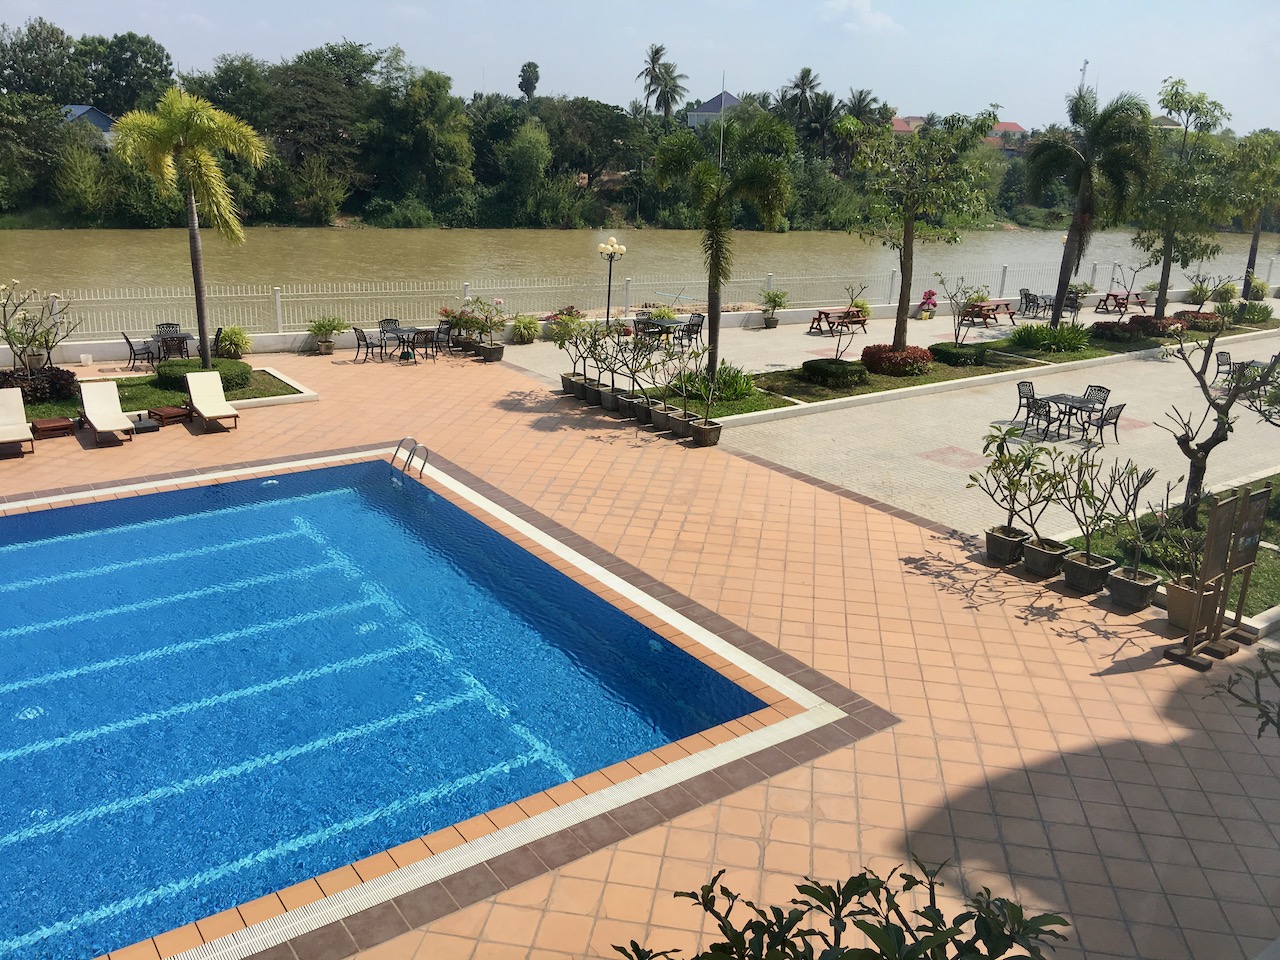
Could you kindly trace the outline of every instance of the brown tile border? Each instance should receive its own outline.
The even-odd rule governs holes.
[[[843,712],[842,718],[630,802],[451,875],[255,954],[259,960],[339,960],[510,888],[695,809],[869,736],[898,722],[897,717],[788,654],[450,461],[432,454],[431,466],[670,608]],[[387,873],[391,865],[404,866],[449,849],[464,841],[455,826],[378,855],[217,915],[245,926],[315,902],[325,894],[354,883]],[[264,460],[17,495],[0,500],[0,515],[5,503],[129,486],[153,485],[206,474],[270,467],[277,473],[291,470],[297,462],[323,458],[368,459],[394,446],[393,442],[304,454],[287,461]],[[683,752],[695,751],[792,715],[800,708],[771,689],[756,691],[748,681],[745,685],[770,705],[735,722],[688,739],[701,741]],[[140,948],[163,959],[195,946],[189,937],[177,938],[170,932],[112,953],[116,960]],[[608,768],[614,779],[627,779],[651,767],[637,764],[655,752]],[[706,649],[663,624],[658,632],[706,660]],[[498,828],[491,818],[480,816],[462,832],[481,836]],[[564,786],[571,787],[591,779],[601,788],[611,782],[596,772]],[[538,798],[525,798],[509,812],[516,819],[531,815],[518,807]],[[713,667],[723,673],[728,663],[712,653]],[[204,937],[198,923],[181,929]],[[472,510],[448,491],[432,488]],[[527,538],[512,537],[533,553]],[[496,518],[485,517],[486,522],[503,526]],[[217,938],[211,926],[207,943]],[[558,558],[541,557],[556,566]],[[584,794],[581,788],[565,798]]]

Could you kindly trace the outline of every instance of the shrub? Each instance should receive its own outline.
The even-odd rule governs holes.
[[[1139,314],[1131,316],[1127,322],[1135,329],[1140,331],[1144,336],[1166,336],[1175,331],[1182,331],[1186,329],[1187,325],[1185,321],[1177,317],[1171,317],[1157,318],[1151,315]]]
[[[1249,301],[1259,301],[1267,298],[1270,294],[1270,290],[1268,284],[1255,276],[1250,279],[1249,287],[1246,296]]]
[[[518,314],[511,320],[511,342],[518,344],[528,344],[534,342],[541,330],[540,320],[532,316],[522,314]]]
[[[722,363],[717,367],[714,399],[727,402],[742,400],[752,395],[756,389],[753,377],[737,366],[727,363]],[[708,379],[704,370],[686,371],[671,382],[670,386],[678,393],[705,402],[708,395]]]
[[[198,372],[202,370],[200,358],[163,360],[156,365],[156,386],[161,389],[186,391],[185,375],[190,372]],[[217,358],[212,360],[213,369],[220,373],[224,391],[229,392],[244,389],[249,386],[253,368],[246,362],[231,359]]]
[[[1245,305],[1242,321],[1246,324],[1262,324],[1271,322],[1274,318],[1273,311],[1269,304],[1254,302],[1250,302]]]
[[[222,334],[219,340],[217,356],[233,359],[239,359],[243,354],[251,352],[252,339],[245,329],[238,326],[227,326],[222,329]]]
[[[1113,342],[1127,343],[1142,339],[1146,335],[1128,322],[1112,321],[1100,321],[1093,324],[1089,329],[1091,338]]]
[[[869,381],[868,371],[862,363],[831,358],[819,358],[802,362],[802,377],[812,383],[833,388],[841,388],[863,385]]]
[[[1187,301],[1199,304],[1201,304],[1210,299],[1212,291],[1206,282],[1201,281],[1197,281],[1192,284],[1187,293]]]
[[[1218,287],[1213,293],[1213,299],[1216,303],[1223,304],[1227,303],[1239,297],[1239,289],[1235,283],[1227,282]]]
[[[12,370],[0,370],[0,389],[16,387],[20,389],[24,403],[40,403],[73,399],[78,396],[78,381],[74,372],[58,367],[44,367],[29,376],[24,371]]]
[[[1088,346],[1090,330],[1076,325],[1064,324],[1054,328],[1046,324],[1024,324],[1015,329],[1009,339],[1012,344],[1022,348],[1054,353],[1072,353],[1081,351]]]
[[[984,344],[960,345],[948,342],[931,344],[928,349],[935,360],[952,367],[980,366],[984,364],[987,348]]]
[[[1074,282],[1068,284],[1067,291],[1073,293],[1080,297],[1096,292],[1096,288],[1091,284],[1087,282]]]
[[[868,371],[872,373],[903,377],[920,375],[928,372],[934,356],[925,348],[909,346],[900,351],[895,351],[889,344],[875,344],[865,347],[860,358]]]

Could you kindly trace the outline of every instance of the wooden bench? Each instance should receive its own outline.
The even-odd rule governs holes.
[[[853,326],[860,326],[863,332],[867,332],[867,319],[865,314],[861,309],[849,307],[840,309],[818,310],[810,325],[809,332],[825,333],[834,337],[838,328],[852,333]]]
[[[1004,301],[988,301],[968,306],[961,319],[962,323],[974,324],[981,322],[985,328],[993,321],[998,323],[1001,314],[1007,316],[1012,324],[1016,326],[1016,313],[1010,302]]]

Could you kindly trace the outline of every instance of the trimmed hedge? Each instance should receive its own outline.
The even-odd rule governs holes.
[[[934,358],[928,349],[911,346],[896,352],[890,344],[873,344],[864,348],[861,357],[862,362],[870,373],[902,377],[920,375],[928,372]]]
[[[1229,325],[1215,313],[1200,311],[1185,310],[1176,312],[1174,317],[1185,322],[1190,329],[1202,332],[1218,333],[1223,331]]]
[[[869,381],[868,371],[862,363],[832,358],[819,358],[802,362],[802,377],[810,382],[832,388],[839,388],[863,385]]]
[[[159,362],[156,366],[156,386],[162,389],[186,391],[185,375],[190,372],[197,372],[203,369],[199,358],[173,359]],[[220,373],[224,391],[229,392],[245,389],[249,386],[252,373],[251,364],[241,361],[222,358],[212,359],[213,369]]]
[[[9,388],[16,387],[21,389],[23,403],[41,403],[73,399],[78,396],[78,380],[74,372],[59,367],[44,367],[29,376],[22,370],[8,370],[0,371],[0,388]]]
[[[931,344],[928,348],[934,359],[949,366],[956,367],[981,366],[985,364],[985,359],[988,348],[982,344],[973,344],[969,345],[946,342]]]
[[[1135,315],[1124,321],[1098,321],[1089,328],[1091,337],[1098,339],[1124,343],[1133,342],[1150,337],[1168,336],[1175,331],[1184,331],[1187,327],[1187,322],[1179,317],[1158,318],[1147,315]]]

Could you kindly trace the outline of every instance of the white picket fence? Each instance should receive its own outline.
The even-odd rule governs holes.
[[[442,307],[458,307],[468,295],[502,300],[505,312],[543,315],[571,304],[590,314],[603,315],[607,291],[605,282],[580,278],[491,278],[465,283],[449,280],[384,281],[271,285],[213,285],[206,289],[210,326],[239,326],[251,334],[302,332],[317,316],[336,315],[354,326],[372,326],[385,317],[420,322],[437,316]],[[72,340],[99,340],[150,332],[158,322],[177,322],[189,330],[195,327],[194,293],[190,286],[66,290],[62,298],[73,302],[71,317],[79,323]],[[861,296],[875,305],[896,302],[901,281],[896,269],[883,273],[855,276],[757,276],[731,279],[721,291],[725,308],[756,306],[763,288],[787,290],[792,306],[803,307],[842,303],[861,288]],[[646,306],[669,304],[685,311],[705,308],[706,277],[666,276],[614,281],[610,294],[613,314]],[[949,277],[963,276],[968,284],[985,284],[993,297],[1017,298],[1020,287],[1038,294],[1055,288],[1059,265],[1056,261],[1000,265],[981,265],[949,271]],[[918,271],[912,286],[912,299],[938,284],[930,271]],[[1103,289],[1108,281],[1103,264],[1101,276],[1090,277],[1088,266],[1081,276]]]

